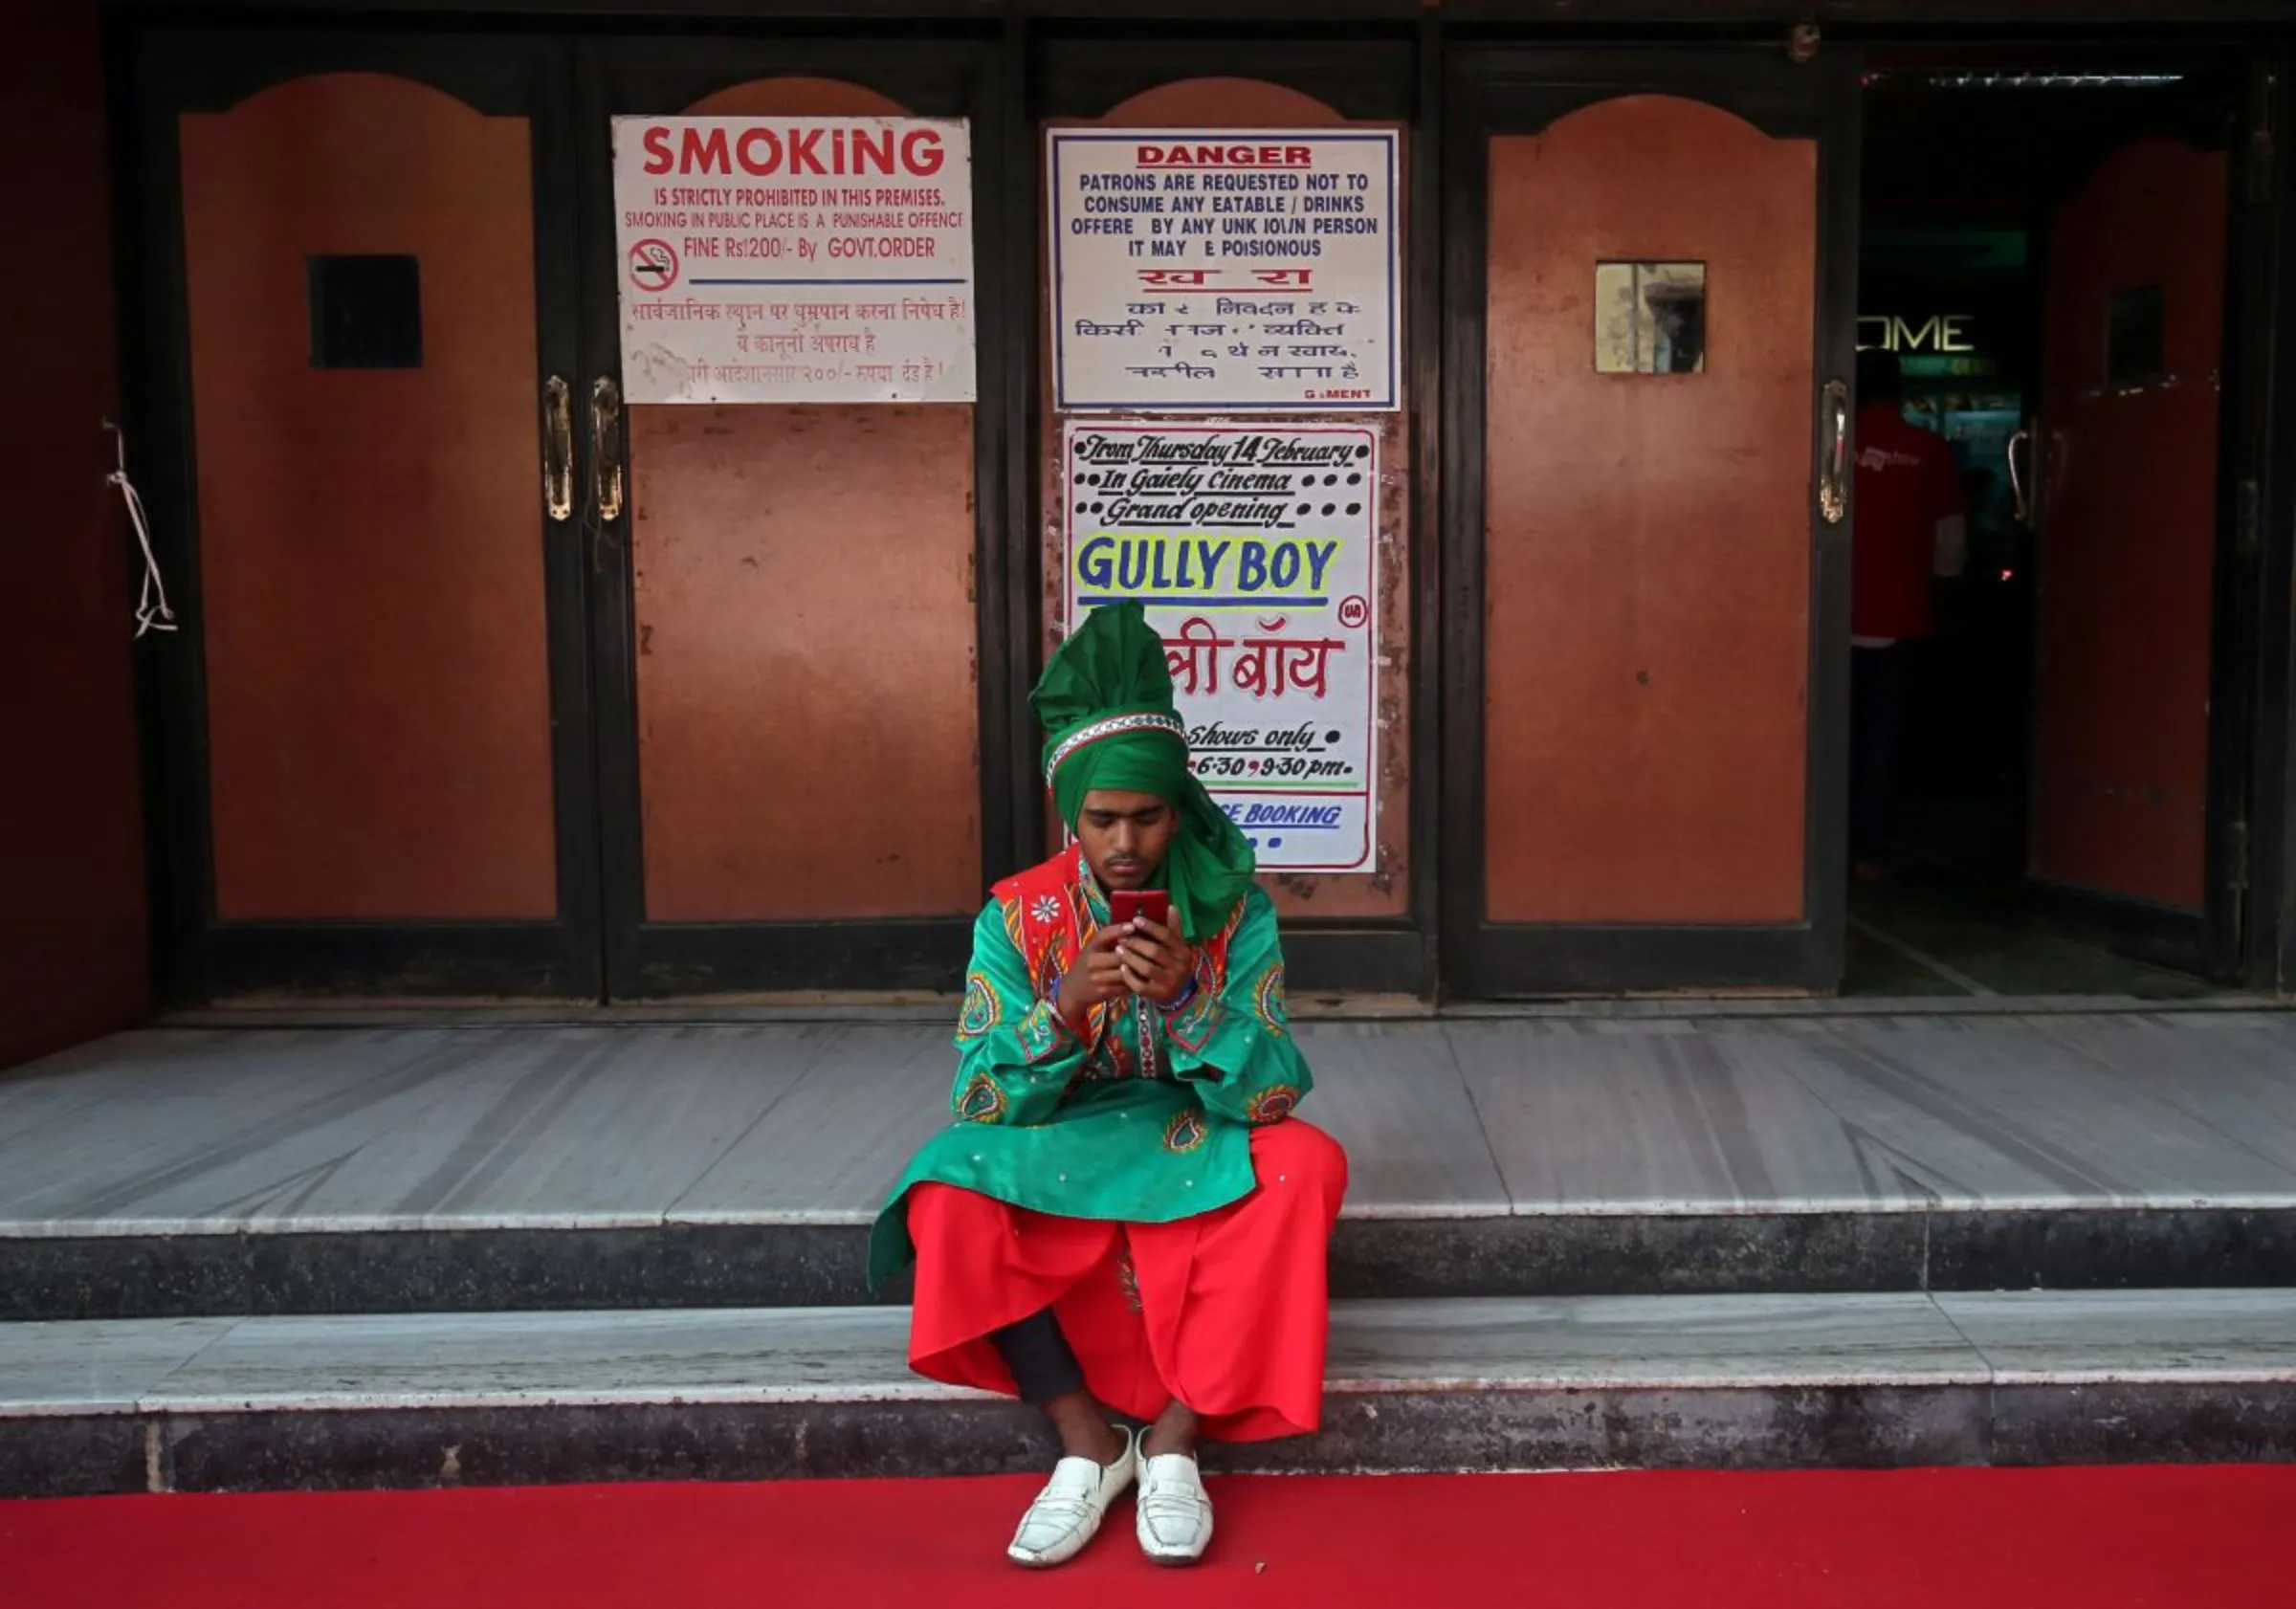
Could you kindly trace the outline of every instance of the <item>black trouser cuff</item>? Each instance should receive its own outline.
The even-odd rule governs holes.
[[[1083,1372],[1049,1307],[991,1333],[988,1337],[1009,1368],[1022,1400],[1036,1407],[1084,1388]]]

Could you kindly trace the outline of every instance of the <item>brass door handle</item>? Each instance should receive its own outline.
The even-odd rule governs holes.
[[[2020,428],[2011,435],[2004,449],[2006,467],[2013,496],[2015,518],[2020,524],[2030,527],[2033,521],[2033,504],[2027,476],[2020,473],[2019,449],[2022,444],[2029,467],[2035,437],[2030,428]]]
[[[607,376],[594,381],[591,396],[591,448],[593,506],[600,525],[609,524],[621,518],[625,497],[625,478],[622,443],[621,396],[617,383]]]
[[[570,387],[563,376],[551,375],[544,386],[544,446],[542,474],[547,514],[552,522],[564,522],[572,518],[574,499],[574,457],[572,438]]]
[[[1843,380],[1829,380],[1823,387],[1821,408],[1824,435],[1821,450],[1820,494],[1820,516],[1827,525],[1839,525],[1846,516],[1848,496],[1849,430],[1848,386]]]

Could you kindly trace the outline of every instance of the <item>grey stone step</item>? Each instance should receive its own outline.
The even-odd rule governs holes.
[[[1325,1431],[1308,1440],[1220,1449],[1215,1466],[1234,1470],[1855,1466],[2296,1458],[2296,1289],[1362,1301],[1335,1304]],[[1045,1466],[1049,1446],[1027,1409],[917,1380],[903,1369],[901,1310],[818,1308],[135,1320],[0,1325],[0,1495],[1015,1471]]]
[[[1348,1146],[1353,1179],[1333,1259],[1340,1297],[1748,1293],[2050,1288],[2296,1287],[2296,1013],[2223,1012],[1846,1018],[1557,1019],[1301,1025],[1319,1083],[1305,1113]],[[722,1024],[160,1030],[117,1036],[0,1078],[0,1320],[293,1313],[862,1304],[865,1223],[916,1144],[945,1123],[951,1052],[944,1024]]]
[[[1342,1219],[1332,1245],[1331,1287],[1339,1299],[1608,1295],[1697,1295],[2047,1289],[2247,1288],[2296,1286],[2296,1203],[2235,1206],[2080,1202],[2046,1207],[1874,1210],[1833,1203],[1773,1211],[1562,1210],[1452,1216],[1356,1213]],[[868,1305],[904,1302],[904,1286],[872,1293],[864,1278],[867,1225],[860,1223],[582,1223],[538,1225],[260,1228],[89,1234],[87,1225],[23,1225],[0,1236],[0,1322],[192,1316]]]

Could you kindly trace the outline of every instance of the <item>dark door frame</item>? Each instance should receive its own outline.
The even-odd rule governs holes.
[[[2204,28],[2219,32],[2296,23],[2296,0],[1445,0],[1443,24],[1456,30],[1667,31],[1673,37],[1728,29],[1779,37],[1789,25],[1806,22],[1845,37],[1906,31],[1915,37],[1955,29],[1985,29],[2008,34]],[[928,20],[1094,28],[1163,24],[1216,30],[1252,21],[1284,31],[1386,25],[1407,31],[1428,20],[1425,0],[492,0],[487,10],[498,15],[620,21],[632,18],[703,27],[732,19],[851,27],[857,20]],[[262,0],[263,11],[289,17],[467,14],[467,0]],[[101,0],[108,10],[163,17],[215,13],[218,0]]]
[[[673,113],[720,89],[760,77],[797,75],[840,78],[878,91],[922,116],[966,117],[972,121],[978,393],[974,410],[975,584],[983,868],[992,879],[1012,868],[1013,799],[1001,782],[1017,764],[1011,703],[1015,550],[1025,526],[1009,513],[1013,364],[995,360],[1021,343],[1010,333],[1029,321],[1033,296],[1017,296],[1004,253],[1016,185],[1009,147],[1005,62],[992,36],[959,31],[921,38],[916,29],[897,34],[781,37],[657,35],[585,39],[578,48],[581,253],[585,272],[582,397],[595,376],[621,377],[609,118],[626,113]],[[961,979],[975,911],[929,917],[869,920],[673,923],[646,920],[629,527],[634,499],[613,522],[598,527],[585,484],[585,507],[594,544],[592,612],[607,994],[615,1000],[810,990],[953,990]]]
[[[557,183],[569,89],[561,57],[546,39],[514,34],[420,35],[391,31],[170,27],[141,32],[117,46],[121,135],[114,157],[124,408],[161,564],[176,590],[180,629],[140,652],[138,670],[156,1000],[180,1005],[250,995],[597,998],[600,968],[582,568],[562,528],[539,518],[546,598],[558,913],[552,920],[417,922],[221,920],[215,911],[195,454],[177,118],[187,112],[226,110],[263,89],[294,77],[328,71],[381,71],[432,86],[487,114],[526,116],[532,130],[537,285],[537,398],[545,375],[573,373],[577,335],[571,209]],[[543,450],[538,408],[535,452]]]
[[[2243,981],[2256,988],[2296,994],[2296,477],[2276,469],[2296,459],[2296,268],[2284,236],[2296,201],[2296,182],[2277,149],[2292,57],[2286,43],[2252,52],[2263,95],[2250,113],[2257,250],[2268,257],[2261,375],[2256,382],[2266,393],[2258,427],[2266,473],[2259,500],[2260,548],[2255,578],[2256,655],[2254,688]]]
[[[2207,975],[2226,981],[2261,981],[2256,959],[2273,928],[2255,893],[2258,826],[2276,815],[2280,797],[2259,761],[2268,745],[2263,721],[2276,717],[2284,737],[2288,712],[2266,695],[2261,673],[2270,657],[2272,633],[2288,612],[2267,605],[2266,578],[2289,546],[2285,519],[2270,525],[2267,510],[2288,495],[2287,476],[2276,471],[2276,358],[2266,332],[2288,323],[2278,238],[2285,204],[2273,147],[2285,54],[2274,51],[2226,62],[2243,80],[2228,165],[2228,230],[2219,423],[2218,560],[2214,586],[2208,784],[2208,912],[2202,958]]]
[[[1445,805],[1444,971],[1446,989],[1473,998],[1733,988],[1824,992],[1840,979],[1844,945],[1849,519],[1829,526],[1818,511],[1821,387],[1851,377],[1855,343],[1858,158],[1857,52],[1831,48],[1799,66],[1777,44],[1567,48],[1543,43],[1456,48],[1448,62],[1445,209],[1453,226],[1446,242],[1445,553]],[[1637,92],[1702,99],[1733,112],[1773,137],[1805,137],[1818,143],[1818,273],[1810,414],[1810,628],[1804,804],[1803,911],[1799,921],[1771,925],[1617,924],[1496,925],[1484,919],[1484,484],[1488,141],[1492,134],[1535,133],[1574,110]]]

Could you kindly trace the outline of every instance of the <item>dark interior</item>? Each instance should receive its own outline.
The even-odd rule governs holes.
[[[2220,150],[2237,125],[2236,86],[2201,72],[1930,64],[1870,73],[1866,85],[1861,229],[1860,345],[1892,343],[1905,368],[1908,413],[1953,442],[1969,508],[1969,560],[1961,580],[1941,585],[1927,678],[1906,760],[1889,880],[1852,886],[1845,993],[1869,995],[2064,994],[2180,998],[2210,992],[2206,981],[2124,958],[2050,917],[2027,882],[2037,564],[2036,540],[2020,519],[2005,455],[2012,434],[2031,419],[2041,384],[2051,217],[2108,157],[2132,141],[2155,135]],[[2115,312],[2111,344],[2116,372],[2159,352],[2159,311],[2138,297]]]

